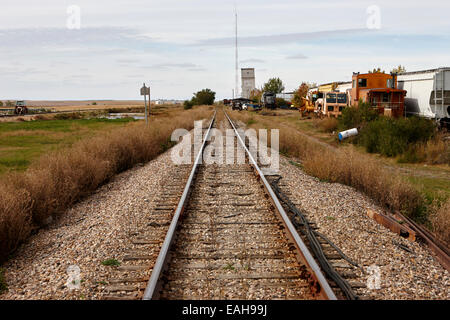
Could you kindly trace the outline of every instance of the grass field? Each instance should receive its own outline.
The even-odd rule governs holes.
[[[87,119],[65,120],[30,121],[16,122],[4,122],[0,123],[0,174],[10,171],[22,171],[29,167],[31,162],[47,152],[70,146],[77,141],[87,137],[93,136],[102,131],[107,131],[117,127],[123,126],[135,120],[131,118],[113,119]]]

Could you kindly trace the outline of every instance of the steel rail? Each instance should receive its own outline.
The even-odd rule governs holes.
[[[234,131],[241,145],[246,152],[255,170],[256,170],[272,200],[285,226],[286,226],[291,238],[295,241],[295,244],[300,251],[305,263],[306,263],[308,268],[313,271],[314,275],[324,292],[326,297],[330,300],[337,300],[337,297],[326,280],[314,258],[300,237],[281,204],[252,155],[246,146],[235,126],[225,111],[224,112]]]
[[[164,267],[166,266],[169,250],[173,242],[177,226],[178,226],[180,216],[184,210],[198,166],[202,157],[203,151],[210,134],[216,115],[217,111],[215,111],[204,139],[195,161],[189,177],[170,225],[168,231],[153,269],[145,291],[143,296],[143,300],[149,300],[156,299],[159,295],[158,288]]]

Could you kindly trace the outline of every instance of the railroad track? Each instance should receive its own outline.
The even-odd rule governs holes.
[[[159,218],[134,235],[133,246],[124,260],[131,263],[120,266],[116,277],[110,280],[106,299],[314,299],[356,298],[342,293],[342,278],[322,274],[324,260],[328,261],[328,267],[334,270],[327,258],[342,259],[346,257],[328,252],[318,259],[322,266],[320,268],[305,242],[311,247],[315,242],[306,236],[300,237],[298,231],[302,226],[292,214],[292,210],[271,176],[267,179],[239,136],[234,124],[228,116],[215,114],[206,131],[206,138],[214,126],[221,130],[233,128],[237,138],[236,148],[246,151],[246,164],[222,165],[205,165],[200,163],[201,155],[207,143],[205,139],[192,167],[186,165],[180,166],[176,177],[165,185],[163,194],[152,215]],[[322,238],[319,246],[325,245]],[[319,257],[316,249],[314,256]],[[347,283],[347,289],[352,290]]]

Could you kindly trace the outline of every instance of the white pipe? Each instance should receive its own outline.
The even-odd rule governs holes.
[[[357,128],[354,128],[349,130],[341,132],[340,132],[338,136],[340,141],[341,141],[349,137],[353,136],[358,135],[358,131]]]

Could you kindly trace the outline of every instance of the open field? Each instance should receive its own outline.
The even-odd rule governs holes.
[[[91,111],[71,113],[39,115],[24,117],[0,118],[0,175],[10,170],[17,171],[22,171],[26,169],[33,160],[48,152],[71,146],[74,143],[82,139],[91,137],[100,133],[109,131],[135,121],[132,117],[125,117],[117,119],[108,119],[102,117],[108,115],[108,110],[100,110],[98,111]],[[174,116],[183,110],[180,106],[164,105],[159,106],[153,106],[151,116],[153,118],[168,118]],[[129,106],[122,104],[109,105],[109,111],[116,112],[120,112],[124,108],[137,108],[138,111],[141,106]]]
[[[32,121],[16,122],[5,122],[0,124],[0,174],[13,170],[23,171],[29,166],[31,162],[38,158],[43,154],[71,146],[75,142],[115,128],[123,126],[130,122],[135,121],[131,118],[124,118],[122,119],[87,119],[65,120]]]
[[[116,174],[130,168],[139,163],[147,162],[166,150],[171,146],[170,137],[173,131],[178,128],[192,129],[195,120],[209,117],[212,111],[206,107],[198,107],[188,111],[172,110],[153,118],[148,127],[141,120],[126,125],[127,119],[113,122],[96,119],[77,122],[71,120],[27,122],[24,128],[22,123],[2,124],[5,144],[27,148],[29,152],[21,159],[15,159],[13,151],[5,149],[18,169],[29,168],[23,172],[3,173],[0,183],[0,260],[4,260],[12,250],[28,237],[32,230],[44,224],[47,219],[62,212],[81,198],[89,194]],[[57,147],[53,150],[46,149],[51,142]],[[97,134],[88,133],[90,127],[97,130]],[[114,130],[107,130],[105,124],[110,125],[109,129],[116,125]],[[65,149],[64,145],[72,147]]]
[[[118,107],[137,106],[145,105],[144,104],[143,100],[77,100],[70,101],[70,100],[65,101],[39,100],[27,100],[26,103],[28,107],[36,108],[40,107],[45,108],[53,108],[61,110],[66,110],[88,108],[90,109],[95,108]],[[5,104],[6,100],[3,100],[4,105]]]
[[[109,113],[144,113],[145,108],[144,103],[138,104],[126,103],[126,101],[118,102],[113,100],[113,103],[106,103],[95,105],[86,105],[69,102],[66,105],[62,103],[45,106],[29,106],[29,110],[34,111],[24,116],[12,116],[13,108],[9,107],[0,107],[0,113],[7,114],[9,116],[0,116],[0,122],[27,121],[36,120],[40,120],[39,116],[42,115],[48,118],[52,118],[59,113],[78,113],[87,114],[87,116],[96,117],[102,112],[105,116]],[[183,108],[179,105],[168,104],[164,105],[156,105],[152,104],[151,109],[151,115],[159,115],[168,112],[175,112]]]

